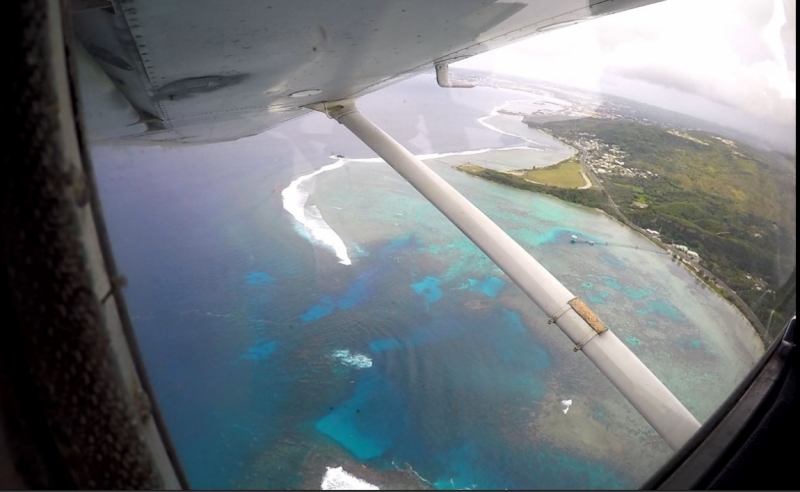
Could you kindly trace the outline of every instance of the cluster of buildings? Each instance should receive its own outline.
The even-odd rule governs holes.
[[[755,290],[760,292],[764,290],[767,285],[765,281],[759,278],[754,278],[751,274],[746,274],[746,278],[753,283]],[[766,293],[771,293],[771,290],[767,289]]]
[[[745,158],[748,157],[741,153],[737,150],[738,148],[735,142],[718,136],[713,136],[711,137],[727,145],[733,154],[739,157]]]
[[[677,250],[682,252],[688,256],[693,260],[695,261],[699,261],[700,257],[698,253],[689,249],[687,246],[683,245],[673,245],[673,247]]]
[[[700,257],[698,253],[690,249],[684,245],[673,244],[672,247],[681,252],[685,254],[695,261],[699,261]],[[645,229],[645,233],[646,232],[657,239],[661,240],[660,236],[661,236],[660,232],[655,230],[649,229]]]
[[[638,169],[631,166],[625,162],[627,155],[618,145],[607,145],[589,133],[582,132],[578,134],[579,138],[569,143],[585,153],[587,164],[594,174],[601,175],[607,174],[648,179],[653,178],[658,176],[658,174],[645,170]]]
[[[685,139],[699,144],[708,147],[709,143],[693,136],[683,132],[673,129],[669,130],[668,129],[668,133]]]

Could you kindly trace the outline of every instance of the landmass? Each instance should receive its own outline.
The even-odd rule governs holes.
[[[528,170],[522,170],[512,171],[511,173],[533,183],[560,188],[587,189],[591,187],[591,183],[582,170],[582,164],[579,158],[571,157],[554,165],[542,168],[535,168]]]
[[[796,309],[795,264],[796,230],[796,168],[794,157],[761,151],[742,143],[707,132],[633,120],[629,118],[593,117],[575,118],[571,112],[568,118],[524,118],[524,124],[548,134],[577,150],[580,156],[563,161],[553,168],[499,171],[472,164],[456,166],[463,172],[512,187],[546,194],[578,204],[602,210],[637,230],[668,251],[722,296],[735,304],[755,326],[764,340],[770,340]],[[581,190],[576,172],[582,169],[593,186]]]
[[[574,203],[601,210],[613,215],[613,211],[601,190],[595,188],[585,189],[556,187],[530,181],[521,176],[510,171],[499,171],[472,164],[462,164],[455,167],[457,169],[468,174],[501,184],[524,190],[546,194]]]

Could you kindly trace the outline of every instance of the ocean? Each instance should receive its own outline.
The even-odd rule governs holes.
[[[145,365],[180,458],[193,488],[319,488],[353,477],[382,488],[533,489],[635,488],[671,456],[669,448],[613,387],[517,287],[429,203],[344,128],[320,114],[310,114],[262,134],[235,142],[177,147],[98,146],[91,152],[117,264],[128,280],[125,294]],[[499,168],[549,165],[571,156],[575,151],[500,111],[569,103],[522,92],[479,87],[467,90],[443,90],[426,74],[364,97],[359,105],[367,115],[482,209],[596,312],[701,421],[709,416],[750,368],[759,354],[746,343],[753,329],[739,312],[644,238],[600,212],[541,195],[503,187],[453,170],[454,159]],[[572,235],[596,241],[596,246],[569,243]]]

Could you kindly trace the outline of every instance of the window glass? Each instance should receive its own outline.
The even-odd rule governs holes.
[[[332,488],[343,483],[384,488],[488,489],[629,489],[641,485],[674,452],[617,389],[495,264],[409,184],[344,127],[317,111],[235,141],[191,143],[142,141],[128,121],[129,136],[112,130],[119,120],[99,122],[91,113],[102,93],[83,94],[99,190],[116,260],[128,283],[124,292],[149,377],[182,463],[194,488]],[[440,88],[431,69],[358,98],[360,110],[482,210],[593,310],[701,423],[707,419],[742,379],[795,310],[796,216],[794,9],[793,2],[672,0],[545,33],[452,65],[450,79],[476,85],[470,89]],[[204,88],[227,83],[222,77],[200,83]],[[186,94],[167,86],[167,101]],[[91,74],[83,68],[81,83],[88,88]],[[201,104],[204,91],[190,94]]]

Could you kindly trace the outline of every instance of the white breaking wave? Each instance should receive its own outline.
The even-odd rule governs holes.
[[[346,350],[336,350],[330,355],[334,358],[339,360],[342,364],[356,368],[363,369],[371,367],[373,363],[369,357],[363,354],[358,353],[354,354],[345,349]]]
[[[566,407],[563,409],[563,413],[566,415],[569,409],[573,402],[572,403],[572,399],[568,399],[566,400],[562,400],[561,403]]]
[[[299,228],[299,232],[311,241],[322,245],[331,250],[343,265],[352,265],[347,247],[341,237],[325,222],[316,206],[306,206],[309,195],[308,190],[304,189],[303,184],[320,174],[343,167],[347,162],[370,163],[376,163],[385,162],[380,157],[353,159],[347,159],[339,156],[336,162],[322,167],[317,170],[299,177],[290,183],[281,193],[284,209],[288,211],[296,221]],[[441,159],[446,157],[476,155],[489,152],[513,150],[528,150],[539,151],[543,149],[522,145],[513,147],[489,148],[454,152],[423,154],[419,154],[415,156],[421,160]],[[478,119],[479,123],[490,130],[519,138],[538,147],[540,144],[521,135],[512,134],[504,131],[484,121],[496,115],[503,106],[498,106],[488,115]]]
[[[327,466],[327,470],[322,479],[321,486],[321,490],[381,490],[378,486],[360,479],[345,471],[340,467],[332,468]]]
[[[420,154],[415,154],[415,157],[423,161],[443,158],[455,156],[466,156],[498,151],[521,150],[539,150],[523,145],[519,146],[494,148],[488,148],[451,152],[440,153]],[[350,162],[361,163],[381,163],[385,161],[379,157],[374,157],[372,158],[366,158],[346,159]]]
[[[391,463],[396,470],[401,471],[409,471],[417,477],[421,481],[435,488],[435,484],[424,478],[412,468],[410,464],[406,463],[406,468],[401,468],[395,463],[393,458]]]
[[[500,111],[515,103],[524,102],[522,103],[530,102],[530,100],[514,100],[512,101],[507,101],[501,105],[493,108],[489,115],[482,117],[477,120],[479,124],[490,130],[506,135],[522,139],[524,141],[537,146],[540,147],[541,143],[535,141],[528,138],[523,135],[516,134],[505,131],[487,122],[488,119],[502,114]],[[532,150],[542,150],[541,148],[533,148]]]
[[[478,121],[481,125],[491,130],[502,134],[519,138],[527,142],[532,143],[536,143],[520,135],[515,134],[502,130],[497,127],[486,122],[488,119],[499,114],[494,109],[491,114],[480,118],[479,117]],[[540,150],[538,149],[530,149],[533,150]],[[528,147],[522,147],[527,149]]]
[[[351,265],[352,261],[348,253],[348,249],[341,237],[325,222],[316,206],[305,207],[310,193],[302,185],[317,175],[343,167],[347,162],[366,163],[380,163],[385,161],[379,157],[372,158],[350,159],[342,158],[313,172],[300,176],[289,184],[281,193],[284,208],[293,216],[301,230],[300,232],[311,240],[324,246],[331,250],[343,265]],[[452,156],[473,155],[495,151],[517,150],[519,149],[536,150],[526,146],[515,146],[517,147],[489,148],[456,152],[423,154],[415,156],[421,160],[438,159]]]
[[[290,213],[311,239],[331,249],[341,264],[349,266],[352,262],[348,255],[347,248],[343,241],[324,220],[316,206],[306,207],[308,192],[302,188],[303,183],[319,174],[342,167],[345,163],[345,159],[339,159],[335,163],[324,166],[318,170],[300,177],[291,182],[289,186],[283,190],[281,194],[284,208]]]

